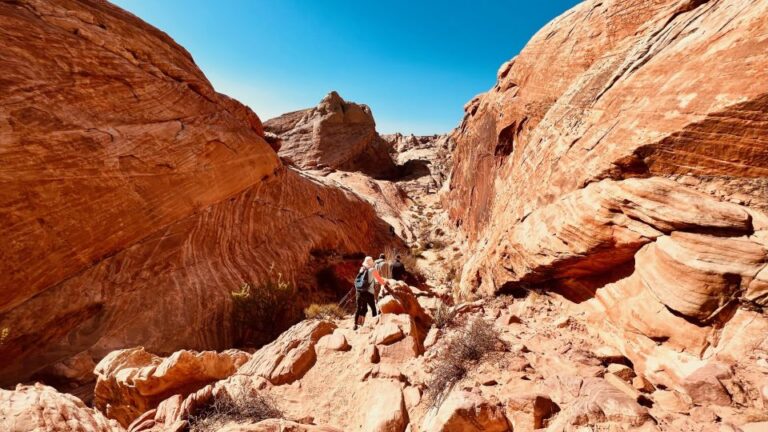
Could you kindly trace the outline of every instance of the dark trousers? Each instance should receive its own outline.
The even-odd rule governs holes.
[[[357,322],[357,318],[360,316],[364,317],[367,313],[368,308],[370,307],[373,317],[377,316],[376,303],[375,299],[373,294],[367,291],[356,291],[356,307],[355,322]]]

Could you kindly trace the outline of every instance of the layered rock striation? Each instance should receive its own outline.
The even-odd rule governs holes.
[[[0,4],[0,27],[4,42],[0,50],[2,102],[0,110],[0,226],[5,244],[0,264],[0,329],[3,333],[0,355],[11,360],[0,365],[0,383],[14,383],[45,367],[81,353],[97,360],[115,349],[139,345],[162,355],[180,348],[202,349],[230,347],[232,340],[230,293],[246,281],[258,285],[280,276],[301,290],[315,285],[312,252],[330,250],[349,255],[382,247],[392,239],[388,226],[377,217],[371,206],[350,193],[287,168],[266,140],[260,120],[250,109],[215,91],[189,55],[168,36],[118,8],[104,2],[30,0]]]
[[[467,103],[465,117],[457,133],[449,203],[452,220],[462,229],[472,251],[462,272],[461,293],[467,296],[537,288],[555,290],[584,307],[594,323],[651,381],[689,395],[705,375],[713,390],[729,379],[731,366],[748,367],[751,356],[763,349],[768,297],[765,280],[768,251],[766,216],[768,149],[768,87],[766,83],[768,4],[731,1],[665,1],[585,1],[544,27],[517,57],[501,66],[495,87]],[[712,373],[724,361],[726,373]]]

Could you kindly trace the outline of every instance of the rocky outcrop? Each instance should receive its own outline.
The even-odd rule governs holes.
[[[4,333],[0,356],[14,360],[0,365],[0,383],[14,383],[43,368],[79,354],[97,360],[115,349],[140,345],[164,355],[180,348],[203,349],[230,347],[232,342],[230,293],[246,282],[258,285],[280,276],[301,290],[317,286],[311,253],[332,250],[341,255],[382,248],[392,238],[388,225],[379,220],[371,207],[352,194],[286,168],[266,140],[259,118],[248,108],[214,91],[189,54],[165,34],[106,2],[32,0],[0,4],[3,70],[0,133],[0,227],[6,247],[0,270],[0,331]]]
[[[500,68],[494,88],[467,104],[465,117],[455,136],[457,143],[448,202],[452,219],[463,231],[472,252],[463,271],[460,292],[466,296],[504,292],[513,293],[526,288],[554,290],[577,303],[595,328],[633,362],[636,371],[652,382],[693,398],[697,371],[722,361],[747,368],[745,358],[765,342],[754,333],[767,325],[765,271],[768,264],[766,167],[768,160],[768,91],[766,50],[748,40],[768,30],[767,4],[724,1],[667,0],[656,2],[585,1],[543,28],[519,55]],[[708,381],[715,390],[729,379],[718,377]],[[712,398],[725,402],[724,392]]]
[[[99,363],[95,370],[97,381],[95,389],[94,405],[110,418],[118,420],[123,426],[127,426],[139,416],[172,395],[177,395],[182,398],[213,382],[226,378],[234,374],[237,369],[251,357],[245,352],[234,350],[225,351],[220,353],[209,351],[204,352],[178,351],[169,357],[162,358],[147,352],[142,348],[132,348],[112,352]]]
[[[374,118],[368,106],[345,101],[335,91],[330,93],[314,108],[288,113],[265,122],[264,126],[266,131],[275,135],[279,140],[279,156],[289,163],[304,169],[359,171],[374,177],[386,177],[394,175],[396,171],[387,144],[376,132]]]
[[[320,339],[324,336],[332,334],[336,327],[333,323],[326,321],[305,321],[284,332],[278,339],[258,351],[238,372],[239,374],[263,378],[276,385],[291,383],[301,378],[316,363],[317,355],[315,347]]]
[[[500,404],[494,404],[473,393],[467,392],[454,392],[449,395],[432,417],[427,417],[423,430],[430,432],[457,432],[472,431],[505,432],[511,431],[508,421]]]
[[[71,395],[59,393],[53,388],[38,383],[33,386],[19,385],[13,390],[6,390],[0,389],[0,427],[3,431],[12,432],[41,432],[60,431],[83,432],[121,432],[125,430],[114,420],[110,420],[97,410],[88,407],[79,399]]]

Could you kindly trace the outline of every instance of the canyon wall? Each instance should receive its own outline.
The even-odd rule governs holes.
[[[27,1],[0,3],[0,66],[4,73],[0,81],[0,228],[4,242],[0,262],[0,356],[8,360],[0,366],[0,384],[15,383],[48,366],[78,354],[96,359],[117,348],[140,345],[160,354],[183,348],[222,348],[231,345],[231,292],[245,282],[262,283],[279,275],[302,288],[313,288],[312,256],[331,250],[341,254],[371,253],[393,240],[387,224],[379,220],[371,206],[350,193],[305,176],[283,165],[272,147],[265,140],[261,121],[250,109],[215,91],[187,52],[165,34],[105,1]]]
[[[472,252],[466,259],[460,290],[464,296],[505,292],[531,287],[555,290],[587,309],[598,326],[612,327],[605,333],[646,375],[667,386],[677,386],[707,361],[743,359],[765,340],[768,293],[768,225],[765,213],[768,202],[768,3],[731,0],[657,0],[653,1],[585,1],[544,27],[517,57],[501,66],[495,87],[466,104],[466,114],[455,136],[457,143],[448,201],[453,222],[463,230]]]

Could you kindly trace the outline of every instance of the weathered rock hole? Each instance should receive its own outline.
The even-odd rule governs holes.
[[[513,123],[504,128],[498,135],[497,144],[494,153],[496,156],[500,156],[505,157],[511,154],[514,149],[514,140],[516,133],[516,123]]]

